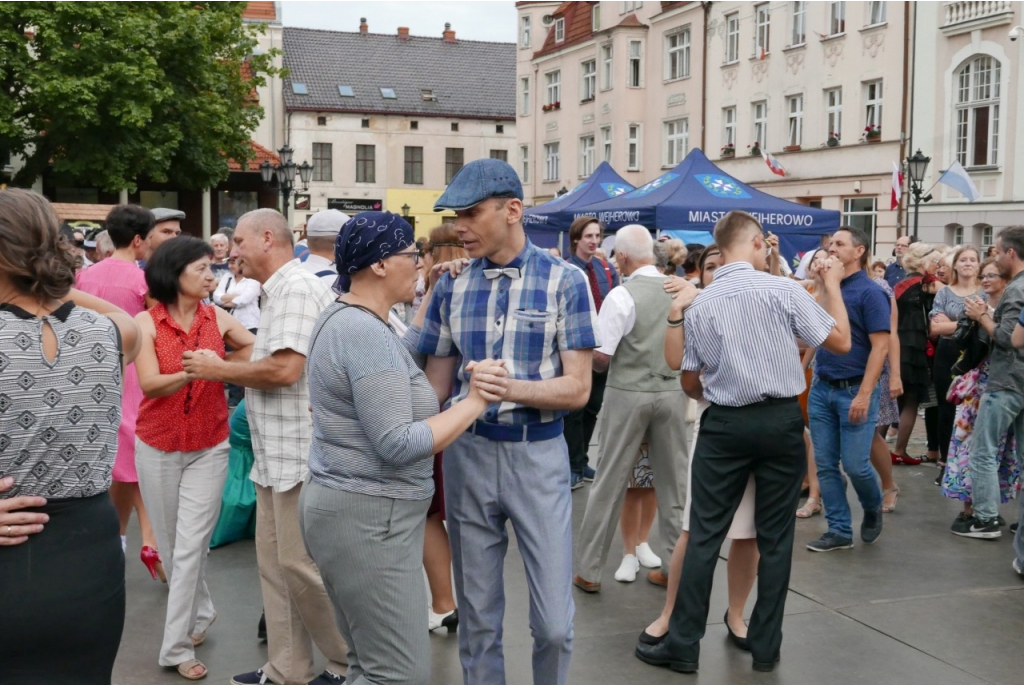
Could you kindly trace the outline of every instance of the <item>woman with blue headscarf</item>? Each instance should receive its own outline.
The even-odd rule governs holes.
[[[348,682],[357,685],[389,683],[428,684],[431,675],[426,593],[421,568],[425,519],[433,492],[432,457],[460,435],[493,403],[504,397],[507,374],[501,361],[485,359],[474,365],[470,397],[439,414],[438,397],[416,360],[417,321],[401,339],[387,322],[391,306],[413,299],[419,255],[411,226],[400,216],[387,212],[364,212],[347,221],[336,240],[335,255],[339,278],[335,289],[344,294],[322,313],[310,340],[308,372],[313,421],[309,483],[303,488],[302,529],[307,548],[321,572],[349,650]]]

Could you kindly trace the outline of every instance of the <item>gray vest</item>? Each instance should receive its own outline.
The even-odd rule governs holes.
[[[664,279],[646,276],[634,276],[623,285],[634,300],[635,314],[635,323],[631,331],[622,338],[610,363],[607,385],[614,388],[636,392],[660,392],[680,390],[680,372],[671,370],[664,360],[664,343],[666,323],[672,297],[663,290]]]

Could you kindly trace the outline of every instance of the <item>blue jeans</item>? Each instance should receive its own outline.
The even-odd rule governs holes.
[[[1017,437],[1017,458],[1021,459],[1024,430],[1024,395],[1008,390],[985,391],[981,399],[973,432],[969,462],[969,467],[972,478],[972,502],[975,515],[978,519],[990,520],[996,518],[1000,501],[1000,494],[997,470],[998,466],[1000,439],[1012,425]]]
[[[839,470],[840,463],[853,485],[864,511],[878,511],[882,503],[882,495],[876,473],[870,463],[870,452],[879,412],[879,391],[877,387],[872,392],[866,420],[861,423],[851,423],[848,417],[850,407],[859,390],[859,386],[841,389],[832,387],[815,376],[808,400],[808,412],[818,480],[821,490],[825,515],[830,531],[847,538],[853,538],[851,514],[843,478]]]

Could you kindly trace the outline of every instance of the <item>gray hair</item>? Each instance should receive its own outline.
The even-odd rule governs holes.
[[[230,244],[230,240],[226,234],[220,233],[216,233],[210,236],[209,243],[210,241],[211,245],[215,242],[224,242]]]
[[[101,255],[108,255],[114,252],[115,247],[108,231],[104,230],[97,234],[95,238],[97,253]]]
[[[635,262],[655,262],[654,241],[647,228],[639,224],[631,224],[621,228],[616,232],[615,241],[615,254],[624,255]]]

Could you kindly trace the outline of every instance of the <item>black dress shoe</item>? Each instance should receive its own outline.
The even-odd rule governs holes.
[[[682,673],[695,673],[698,669],[698,663],[696,659],[691,661],[678,658],[669,652],[666,641],[662,641],[655,645],[638,644],[635,651],[637,658],[650,665],[669,668],[674,671]]]
[[[650,635],[644,629],[641,633],[638,639],[638,643],[646,645],[656,645],[662,642],[666,638],[667,633],[657,637]]]
[[[776,652],[774,660],[770,661],[759,661],[756,659],[753,660],[753,670],[759,672],[770,672],[774,671],[776,663],[780,661],[780,652]]]
[[[732,643],[738,648],[745,651],[750,651],[750,647],[748,639],[745,637],[740,637],[734,632],[729,624],[728,618],[729,614],[727,609],[724,617],[724,621],[727,628],[729,638]]]

